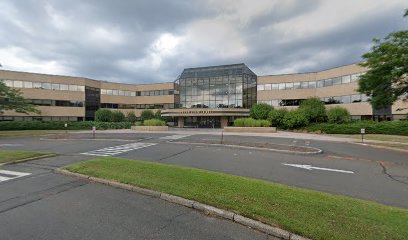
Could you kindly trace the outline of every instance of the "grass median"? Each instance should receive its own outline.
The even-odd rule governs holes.
[[[8,163],[12,162],[21,161],[25,159],[50,155],[54,155],[56,153],[46,152],[38,152],[22,151],[2,150],[0,150],[0,164],[4,163]]]
[[[95,159],[66,166],[65,169],[70,171],[129,184],[175,195],[194,200],[224,209],[230,210],[247,217],[271,224],[301,235],[315,239],[405,239],[408,235],[408,209],[403,209],[391,207],[372,202],[366,201],[283,185],[270,182],[226,174],[171,165],[109,157]]]

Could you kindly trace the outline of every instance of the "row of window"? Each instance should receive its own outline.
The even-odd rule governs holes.
[[[73,107],[82,107],[84,106],[84,102],[82,101],[75,101],[57,100],[39,99],[25,99],[25,102],[35,105],[42,106],[54,106]]]
[[[15,80],[1,80],[5,85],[9,87],[20,88],[25,88],[44,89],[51,90],[72,91],[85,91],[85,87],[83,86],[78,85],[60,84],[56,83],[38,82],[25,81]]]
[[[174,90],[172,89],[159,90],[145,91],[130,91],[110,89],[101,89],[101,94],[105,95],[120,96],[153,96],[170,95],[174,95]]]
[[[172,109],[174,108],[174,104],[172,103],[166,103],[146,104],[126,104],[108,103],[101,103],[101,108],[120,109]]]
[[[368,97],[364,94],[355,94],[357,95],[339,96],[327,97],[321,98],[321,101],[325,103],[326,104],[345,104],[363,102],[367,102],[369,101],[369,97]],[[257,102],[260,103],[264,103],[268,104],[272,106],[299,106],[300,104],[304,99],[287,99],[281,100],[276,99],[272,100],[261,100]]]
[[[83,121],[83,117],[55,117],[37,116],[0,116],[0,121],[66,121]]]
[[[299,89],[318,88],[338,85],[341,84],[345,84],[358,81],[359,77],[359,76],[363,74],[361,73],[356,74],[349,75],[317,81],[291,82],[283,83],[261,84],[257,84],[257,89],[258,91],[269,90],[284,90]]]

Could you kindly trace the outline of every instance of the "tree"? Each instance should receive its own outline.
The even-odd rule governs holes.
[[[112,122],[112,115],[113,115],[111,110],[107,109],[98,109],[95,113],[95,121],[100,122]]]
[[[156,119],[163,120],[163,117],[161,115],[161,111],[159,110],[155,112],[154,117]]]
[[[273,109],[273,107],[267,104],[263,103],[259,103],[254,105],[253,105],[250,110],[250,117],[254,119],[258,119],[265,120],[267,119],[269,114]]]
[[[268,119],[273,127],[283,127],[283,120],[288,111],[287,109],[283,108],[281,109],[276,109],[272,110],[269,114]]]
[[[126,116],[126,121],[129,122],[133,123],[137,121],[137,118],[134,112],[128,112]]]
[[[326,111],[324,103],[318,98],[314,97],[313,97],[302,101],[300,104],[299,109],[303,111],[309,122],[324,122],[326,119]]]
[[[408,30],[399,31],[391,33],[383,39],[373,39],[374,45],[371,49],[371,51],[363,55],[362,57],[365,61],[360,65],[368,68],[368,71],[364,75],[360,76],[359,87],[359,92],[363,93],[371,97],[370,103],[374,109],[380,109],[391,105],[401,97],[407,100],[408,84]],[[404,16],[408,16],[408,10],[406,10]]]
[[[40,113],[40,112],[35,106],[24,101],[24,99],[22,96],[20,91],[16,89],[13,89],[7,86],[1,81],[0,82],[0,114],[7,110],[14,110],[15,112],[22,113],[30,113],[28,112]]]
[[[124,122],[125,118],[125,116],[123,112],[119,111],[113,111],[112,114],[112,122]]]
[[[155,116],[152,110],[146,109],[147,110],[143,110],[141,114],[141,118],[143,121],[146,120],[153,119]]]
[[[284,117],[283,122],[283,124],[284,128],[289,129],[294,129],[306,126],[309,122],[307,117],[304,111],[300,109],[298,109],[296,110],[288,111]]]
[[[338,106],[333,108],[332,108],[327,111],[327,116],[329,124],[330,123],[341,123],[346,122],[350,120],[350,114],[348,110],[344,108]]]

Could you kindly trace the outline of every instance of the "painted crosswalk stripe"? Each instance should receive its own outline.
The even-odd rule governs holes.
[[[5,170],[0,170],[0,182],[2,182],[13,179],[30,175],[31,173],[20,172]]]
[[[84,155],[99,156],[103,156],[103,157],[116,155],[134,150],[152,146],[157,144],[155,143],[143,143],[137,142],[139,143],[134,143],[122,145],[111,147],[104,148],[87,152],[82,153],[80,153]]]
[[[173,135],[162,137],[159,139],[171,140],[175,140],[191,136],[192,135],[187,135],[179,134],[177,135]]]

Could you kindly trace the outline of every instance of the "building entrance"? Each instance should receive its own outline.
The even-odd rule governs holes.
[[[203,128],[220,128],[221,126],[221,117],[211,116],[198,116],[196,117],[185,117],[184,120],[184,127]]]

